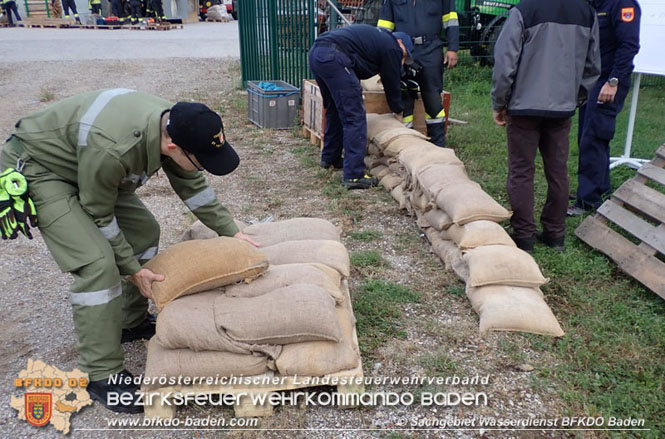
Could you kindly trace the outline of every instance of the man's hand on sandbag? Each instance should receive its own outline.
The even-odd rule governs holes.
[[[256,247],[260,247],[260,244],[247,235],[241,232],[237,232],[233,237],[247,242],[251,244]]]
[[[154,273],[150,270],[146,268],[142,268],[140,271],[134,274],[127,277],[127,279],[135,285],[143,296],[154,301],[152,290],[152,282],[160,282],[166,279],[164,275]]]

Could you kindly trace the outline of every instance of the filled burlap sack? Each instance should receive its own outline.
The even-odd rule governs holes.
[[[165,279],[160,282],[153,282],[152,287],[154,301],[159,311],[169,302],[179,297],[235,283],[242,280],[248,281],[258,276],[268,268],[268,257],[258,249],[246,242],[238,239],[226,237],[219,237],[211,239],[193,240],[180,242],[161,252],[144,266],[155,273],[164,275]]]
[[[436,207],[433,208],[423,213],[423,217],[427,222],[430,226],[439,231],[445,230],[449,228],[453,223],[452,218],[444,211]]]
[[[271,265],[277,265],[299,263],[320,263],[328,266],[336,270],[345,278],[349,276],[350,270],[350,262],[348,252],[342,243],[337,241],[329,240],[300,240],[298,241],[289,241],[262,248],[263,253],[267,256]]]
[[[390,171],[388,167],[384,165],[380,165],[370,168],[370,174],[375,177],[379,179],[379,180],[390,173]]]
[[[377,134],[390,129],[403,127],[403,123],[398,120],[391,114],[383,114],[369,113],[366,115],[367,121],[367,136],[368,140],[373,140]]]
[[[469,179],[464,166],[453,164],[432,164],[432,165],[424,167],[417,171],[415,175],[418,185],[430,200],[435,200],[440,191],[446,186],[452,184],[469,181]]]
[[[420,188],[409,193],[409,200],[414,209],[420,210],[422,213],[431,207],[430,200],[422,191]]]
[[[229,20],[229,15],[227,12],[225,6],[224,8],[220,5],[214,5],[207,8],[206,14],[208,19],[215,20]]]
[[[480,332],[492,330],[501,331],[520,331],[562,337],[564,333],[552,311],[544,300],[542,292],[537,288],[529,288],[501,285],[492,285],[478,288],[468,287],[466,292],[474,309],[480,317]]]
[[[325,290],[317,286],[299,284],[277,289],[258,297],[229,297],[222,295],[215,298],[214,311],[216,325],[236,341],[253,344],[286,344],[322,340],[339,342],[341,338],[340,327],[335,314],[335,302]]]
[[[529,287],[539,287],[549,280],[543,276],[537,264],[531,255],[516,247],[503,245],[487,245],[466,251],[463,258],[469,263],[470,277],[467,285],[474,287],[489,285],[507,285]]]
[[[341,277],[340,273],[334,269],[322,264],[310,263],[296,264],[272,265],[259,277],[248,284],[244,283],[239,283],[225,287],[225,294],[229,297],[254,297],[263,295],[276,289],[292,285],[299,284],[315,285],[322,288],[329,293],[337,303],[341,303],[344,297],[340,289]]]
[[[306,342],[290,344],[284,346],[280,355],[275,362],[278,372],[283,375],[321,376],[355,368],[360,364],[360,356],[354,344],[354,330],[356,321],[350,309],[345,305],[336,307],[336,314],[341,330],[342,338],[339,342],[325,341]]]
[[[367,154],[373,156],[380,156],[383,154],[380,148],[373,142],[368,142],[367,149]]]
[[[215,351],[249,355],[256,353],[276,359],[281,351],[281,345],[259,344],[249,344],[236,341],[219,331],[215,323],[214,305],[215,299],[223,294],[220,290],[216,290],[182,297],[169,303],[158,315],[156,327],[156,333],[157,341],[164,347],[168,349],[189,349],[193,351]]]
[[[268,371],[268,358],[260,355],[245,355],[226,352],[220,352],[208,351],[196,352],[186,349],[169,350],[160,345],[154,336],[148,343],[148,349],[145,374],[145,378],[177,377],[181,376],[190,378],[199,377],[236,376],[249,376],[262,374]],[[145,387],[148,388],[155,388],[159,385]]]
[[[444,234],[430,227],[425,229],[424,230],[427,237],[430,242],[433,251],[444,263],[447,269],[452,269],[460,279],[466,282],[469,277],[469,268],[467,263],[464,258],[462,253],[455,243],[450,240],[446,239]]]
[[[417,138],[427,140],[428,138],[420,132],[413,129],[402,126],[403,127],[394,128],[382,131],[374,136],[373,140],[377,145],[383,151],[394,141],[401,138]]]
[[[336,226],[324,219],[316,218],[295,218],[291,219],[273,222],[261,223],[250,225],[243,229],[243,233],[249,236],[264,247],[287,241],[291,241],[311,239],[340,240],[340,233]]]
[[[399,204],[399,208],[402,209],[406,209],[408,204],[407,199],[404,192],[403,186],[401,184],[394,187],[391,192],[391,195],[395,201]]]
[[[200,220],[197,220],[184,232],[179,241],[184,241],[196,239],[209,239],[213,238],[218,237],[217,233],[203,224]],[[234,222],[241,232],[248,225],[234,218]]]
[[[387,190],[390,191],[394,188],[402,183],[403,179],[399,176],[395,174],[389,173],[380,180],[380,184]]]
[[[456,157],[454,150],[447,148],[442,148],[430,143],[423,145],[418,148],[410,148],[402,151],[399,156],[399,160],[405,167],[408,172],[412,175],[416,175],[421,169],[434,164],[447,164],[463,166],[463,163]]]
[[[430,147],[432,144],[425,139],[412,135],[398,136],[383,148],[384,155],[397,158],[401,152],[408,150],[422,150]],[[409,131],[416,132],[415,130],[409,129]]]
[[[475,182],[469,180],[464,182],[452,183],[442,188],[438,194],[435,201],[437,205],[449,215],[455,224],[462,225],[472,221],[485,220],[500,222],[511,217],[511,213],[499,204],[490,196]]]
[[[381,79],[380,75],[376,75],[371,77],[360,81],[362,89],[366,91],[383,91],[384,89]]]
[[[498,245],[515,246],[514,242],[506,231],[498,224],[491,221],[481,220],[479,221],[473,221],[460,226],[453,224],[446,230],[447,236],[451,239],[462,249],[472,249],[480,246],[493,245]]]

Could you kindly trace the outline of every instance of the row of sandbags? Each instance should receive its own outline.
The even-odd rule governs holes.
[[[146,377],[188,377],[256,375],[271,370],[283,375],[319,376],[356,368],[361,362],[355,338],[355,319],[351,307],[347,284],[350,268],[349,253],[341,243],[338,229],[328,221],[310,218],[297,218],[291,220],[247,226],[242,225],[243,232],[261,244],[260,249],[234,238],[220,237],[197,221],[185,234],[184,241],[162,252],[146,266],[154,271],[165,274],[166,280],[153,284],[154,299],[159,311],[155,336],[149,342]]]
[[[498,223],[510,218],[511,213],[483,191],[480,185],[469,179],[463,163],[458,159],[452,149],[440,148],[429,142],[425,136],[415,130],[406,128],[392,115],[368,114],[368,153],[364,161],[371,174],[380,179],[380,184],[387,189],[402,208],[417,218],[417,223],[424,231],[435,253],[467,284],[466,293],[480,318],[480,330],[512,330],[559,336],[564,334],[556,318],[547,304],[539,287],[547,282],[532,256],[517,248],[508,234]]]

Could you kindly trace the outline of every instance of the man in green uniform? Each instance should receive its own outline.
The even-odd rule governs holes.
[[[126,89],[111,89],[86,93],[63,100],[18,121],[13,134],[3,148],[0,157],[1,169],[14,168],[26,177],[30,197],[37,209],[37,225],[53,257],[63,272],[70,272],[74,278],[71,297],[76,332],[78,337],[79,367],[90,375],[89,393],[111,410],[130,413],[142,412],[140,405],[108,405],[107,397],[110,392],[136,392],[137,386],[113,378],[128,378],[132,375],[124,369],[121,342],[150,337],[155,331],[147,314],[148,298],[152,297],[151,282],[164,280],[163,276],[141,266],[157,254],[159,224],[133,192],[161,168],[175,191],[185,204],[201,221],[220,235],[231,236],[259,245],[239,231],[227,209],[222,206],[201,172],[203,168],[215,175],[224,175],[233,171],[239,163],[239,157],[225,139],[221,117],[202,104],[182,102],[175,104],[157,97]]]

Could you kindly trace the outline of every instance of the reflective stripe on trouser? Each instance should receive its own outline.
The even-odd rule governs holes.
[[[77,188],[29,158],[23,170],[29,184],[30,195],[36,205],[40,232],[54,259],[63,272],[70,272],[74,279],[71,296],[75,328],[78,338],[79,368],[90,375],[91,380],[103,379],[123,369],[123,352],[120,341],[122,327],[134,327],[146,317],[147,299],[140,295],[133,285],[122,285],[112,248],[86,212],[81,208],[77,196]],[[141,254],[158,244],[159,228],[153,216],[145,208],[135,195],[121,193],[118,198],[115,213],[118,223],[126,238],[135,250],[135,254]],[[14,167],[19,156],[23,157],[14,145],[18,142],[14,139],[2,149],[0,163],[3,168]]]

